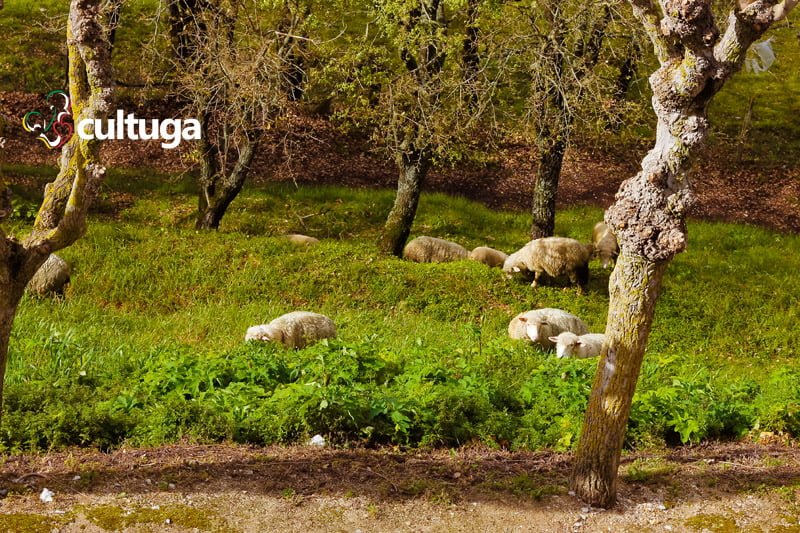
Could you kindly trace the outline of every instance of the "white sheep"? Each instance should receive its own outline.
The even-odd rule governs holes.
[[[616,259],[619,254],[619,248],[617,240],[615,236],[604,222],[598,222],[594,227],[592,240],[596,250],[596,254],[601,262],[602,268],[609,268],[613,267]]]
[[[513,339],[525,339],[538,344],[545,348],[552,348],[555,344],[550,340],[552,336],[558,335],[563,332],[571,332],[581,335],[589,332],[587,325],[578,317],[563,310],[551,308],[544,308],[520,313],[510,321],[508,329],[509,336]]]
[[[508,256],[506,253],[486,246],[480,246],[472,250],[469,255],[469,259],[477,261],[489,266],[490,267],[502,267]]]
[[[27,290],[34,295],[42,297],[54,294],[63,294],[66,285],[70,280],[70,268],[67,262],[55,254],[50,254],[48,258],[37,271],[27,286]]]
[[[579,336],[571,332],[563,332],[556,336],[549,337],[550,341],[556,344],[557,354],[558,358],[572,357],[577,358],[587,358],[596,357],[600,355],[605,338],[604,334],[591,333],[585,334]]]
[[[330,318],[320,314],[302,311],[295,311],[280,316],[269,323],[250,327],[246,332],[245,340],[271,341],[280,343],[291,348],[302,348],[323,339],[336,337],[336,326]]]
[[[508,257],[504,263],[503,270],[510,277],[513,273],[527,271],[535,273],[531,287],[537,287],[540,276],[544,273],[553,278],[563,275],[567,275],[571,283],[578,284],[582,287],[588,283],[589,272],[588,263],[594,252],[594,246],[590,244],[584,244],[574,239],[562,237],[549,237],[532,240],[522,248]]]
[[[409,242],[405,247],[403,253],[403,258],[420,263],[447,262],[462,260],[467,258],[469,254],[465,248],[456,243],[442,239],[425,236],[420,236]]]
[[[316,238],[300,234],[288,234],[284,236],[290,243],[300,246],[312,246],[318,244],[320,241]]]

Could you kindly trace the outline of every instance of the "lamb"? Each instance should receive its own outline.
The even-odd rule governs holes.
[[[477,247],[470,252],[469,259],[477,261],[487,265],[490,267],[502,267],[508,255],[501,251],[489,247],[481,246],[482,247]]]
[[[585,334],[579,336],[571,332],[563,332],[556,336],[548,337],[551,342],[556,343],[557,355],[558,358],[570,357],[581,358],[587,358],[596,357],[600,355],[605,338],[604,334],[591,333]]]
[[[508,257],[504,263],[503,270],[510,277],[514,272],[529,271],[534,273],[534,279],[531,286],[536,287],[542,272],[553,278],[563,275],[567,275],[571,283],[578,284],[583,288],[588,282],[589,272],[588,263],[594,252],[594,246],[590,244],[584,244],[574,239],[562,237],[549,237],[532,240],[522,248]]]
[[[617,240],[615,236],[604,222],[600,221],[594,226],[592,240],[596,249],[596,254],[601,262],[602,268],[612,268],[619,253],[619,248]]]
[[[552,336],[558,335],[563,332],[570,332],[581,335],[588,333],[589,329],[580,318],[563,310],[551,308],[544,308],[520,313],[510,321],[508,329],[509,336],[513,339],[526,339],[538,344],[545,348],[551,348],[555,345],[551,340]]]
[[[312,246],[318,244],[320,241],[316,238],[300,234],[287,234],[285,237],[293,244],[300,246]]]
[[[336,327],[333,321],[324,315],[302,311],[295,311],[280,316],[269,323],[250,327],[246,332],[245,340],[271,341],[280,343],[288,347],[299,349],[323,339],[336,337]]]
[[[55,254],[51,254],[48,258],[42,265],[27,285],[27,290],[31,293],[40,297],[63,294],[66,285],[70,280],[70,268],[67,262]]]
[[[442,239],[424,236],[420,236],[409,242],[405,247],[403,253],[404,258],[418,263],[443,262],[448,262],[466,259],[469,254],[467,250],[459,244]]]

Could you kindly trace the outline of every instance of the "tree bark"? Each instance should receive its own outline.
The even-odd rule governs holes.
[[[596,373],[578,450],[571,489],[595,506],[610,507],[615,503],[617,472],[629,414],[657,299],[668,261],[652,262],[638,257],[621,254],[609,282],[610,302],[606,332],[606,345]]]
[[[543,143],[537,168],[535,185],[533,190],[531,239],[536,239],[554,235],[556,198],[564,156],[566,149],[566,139],[561,135],[549,138],[547,143]]]
[[[463,43],[462,55],[464,74],[464,78],[467,89],[466,96],[470,108],[474,108],[478,103],[478,82],[480,66],[479,41],[480,29],[478,25],[479,5],[478,0],[468,0],[467,9],[465,35]]]
[[[219,168],[216,162],[216,149],[205,141],[201,141],[205,144],[203,169],[200,182],[199,205],[198,216],[195,227],[199,230],[217,230],[229,206],[238,195],[242,189],[250,170],[250,166],[254,157],[257,144],[256,135],[252,134],[246,138],[239,152],[237,161],[230,173],[224,176],[225,168]]]
[[[381,251],[401,257],[402,253],[411,231],[422,189],[430,164],[429,158],[423,154],[403,155],[398,160],[399,173],[398,186],[394,204],[385,224],[379,244]]]
[[[692,157],[708,136],[707,108],[714,96],[742,65],[748,48],[776,21],[782,19],[799,1],[786,0],[777,4],[755,2],[729,14],[726,31],[721,37],[708,1],[702,0],[656,3],[651,0],[630,0],[634,13],[651,38],[660,67],[650,78],[653,95],[652,104],[658,120],[655,145],[643,160],[641,172],[621,185],[614,203],[606,213],[605,220],[618,239],[622,252],[610,280],[610,300],[606,336],[579,443],[571,483],[576,495],[591,505],[610,507],[615,503],[617,470],[630,409],[664,272],[670,260],[687,246],[685,218],[693,200],[688,174]]]

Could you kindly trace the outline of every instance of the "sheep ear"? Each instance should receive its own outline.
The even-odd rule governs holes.
[[[557,343],[558,341],[558,337],[556,336],[552,336],[547,338],[552,342]]]
[[[585,344],[581,341],[579,340],[574,344],[578,345],[582,345]]]
[[[519,321],[522,322],[527,322],[527,318],[523,316],[524,317],[519,317]]]
[[[513,271],[516,272],[520,272],[520,268],[515,266],[514,268],[513,266]]]

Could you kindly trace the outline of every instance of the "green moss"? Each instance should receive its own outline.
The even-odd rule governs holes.
[[[127,510],[115,505],[105,505],[88,508],[83,508],[79,511],[90,521],[105,530],[113,531],[120,530],[136,524],[170,524],[184,528],[210,532],[233,531],[214,511],[177,504],[171,504],[153,508],[143,507],[132,510]]]
[[[50,531],[55,528],[59,528],[66,524],[69,520],[68,515],[56,516],[45,516],[37,514],[21,513],[13,513],[11,514],[0,514],[0,531],[4,531],[18,533],[39,533],[43,531]]]
[[[700,531],[707,530],[713,533],[726,533],[737,532],[741,530],[736,524],[735,520],[726,516],[718,514],[699,514],[686,520],[684,525],[695,531]]]

